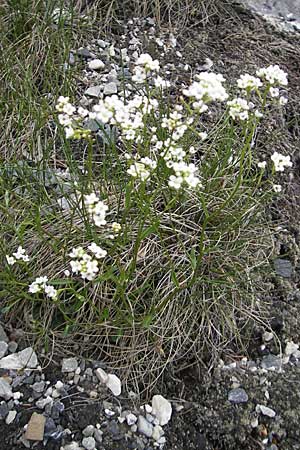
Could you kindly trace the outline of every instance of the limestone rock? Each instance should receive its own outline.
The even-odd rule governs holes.
[[[171,403],[162,396],[160,395],[154,395],[152,399],[152,414],[154,414],[158,420],[160,425],[162,426],[167,424],[171,418],[172,412],[172,408]]]
[[[121,382],[119,378],[116,375],[112,374],[108,374],[108,378],[106,383],[105,383],[106,385],[111,391],[115,396],[119,396],[121,393]]]

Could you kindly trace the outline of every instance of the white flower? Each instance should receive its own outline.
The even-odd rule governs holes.
[[[279,104],[283,106],[283,105],[287,104],[288,100],[286,97],[282,96],[280,96],[279,100]]]
[[[75,130],[71,127],[67,127],[65,128],[66,138],[69,139],[70,139],[74,137],[75,135]]]
[[[283,186],[274,184],[273,187],[274,192],[279,193],[282,191],[282,187]]]
[[[48,297],[53,299],[57,298],[58,292],[53,286],[49,285],[45,285],[44,290],[44,291]]]
[[[17,260],[22,260],[26,262],[30,261],[29,260],[29,256],[26,253],[25,249],[23,249],[20,245],[17,250],[17,252],[13,253],[13,257]]]
[[[41,276],[43,277],[37,277],[36,280],[29,285],[29,292],[32,293],[38,293],[45,289],[46,284],[48,280],[49,279],[45,276]]]
[[[134,74],[132,77],[132,81],[136,83],[141,84],[145,82],[146,78],[147,78],[146,73],[144,69],[140,67],[136,67],[134,70]]]
[[[40,276],[42,277],[37,277],[35,281],[37,283],[43,285],[48,282],[48,277],[46,276]]]
[[[207,132],[201,132],[200,131],[199,136],[202,141],[206,140],[208,135]]]
[[[264,169],[265,169],[265,168],[267,164],[267,162],[265,161],[260,161],[262,162],[258,162],[257,165],[259,168]]]
[[[247,120],[249,116],[248,110],[249,112],[250,107],[248,103],[245,99],[241,98],[234,98],[233,100],[226,102],[229,107],[229,115],[234,119]]]
[[[183,182],[183,177],[179,176],[170,175],[168,185],[173,188],[177,190],[180,189],[181,186]]]
[[[72,272],[76,274],[80,272],[81,268],[81,264],[79,260],[74,260],[70,261],[70,263]]]
[[[29,292],[32,293],[36,293],[41,292],[42,289],[40,284],[39,284],[35,282],[34,282],[29,285]]]
[[[65,127],[71,126],[73,122],[73,118],[66,114],[63,114],[63,113],[58,115],[58,120],[61,125]]]
[[[272,85],[277,84],[283,86],[288,86],[287,73],[282,70],[278,65],[271,65],[265,68],[262,68],[256,71],[256,75],[263,79],[265,79]]]
[[[85,253],[84,249],[81,247],[76,247],[78,248],[73,248],[71,252],[69,254],[70,257],[73,258],[81,258]]]
[[[141,158],[141,162],[147,166],[148,166],[152,169],[154,169],[158,166],[157,165],[156,161],[148,157],[143,157],[145,158]]]
[[[275,151],[271,157],[272,160],[274,164],[275,171],[278,172],[283,172],[286,166],[287,167],[292,167],[292,163],[290,159],[290,156],[285,156]]]
[[[263,114],[258,110],[256,110],[254,114],[256,118],[262,118],[263,116]]]
[[[80,116],[84,118],[88,116],[89,115],[89,111],[87,109],[80,107],[79,106],[77,111]]]
[[[225,80],[221,74],[217,74],[210,72],[203,72],[196,76],[197,80],[192,83],[189,88],[183,90],[184,95],[189,97],[193,97],[198,101],[193,104],[194,107],[203,111],[208,108],[205,103],[213,101],[224,101],[229,97],[225,89],[222,84]]]
[[[102,248],[95,243],[94,242],[88,246],[88,248],[95,256],[98,259],[104,258],[107,254],[107,251],[102,249]]]
[[[250,90],[251,91],[256,89],[262,86],[262,83],[260,79],[256,77],[252,76],[248,74],[244,74],[240,76],[241,77],[237,80],[237,84],[240,89]]]
[[[13,265],[15,264],[16,260],[14,257],[7,255],[6,254],[7,263],[12,266]]]
[[[201,184],[199,178],[195,174],[197,171],[197,167],[192,163],[188,164],[182,161],[180,162],[173,162],[172,167],[176,176],[171,175],[169,178],[169,186],[178,189],[182,186],[184,182],[188,188],[194,188]]]
[[[154,85],[159,88],[165,89],[170,87],[171,85],[171,83],[169,81],[165,80],[159,76],[154,79]]]
[[[158,60],[153,60],[151,56],[149,54],[145,53],[146,54],[141,54],[136,61],[135,64],[139,66],[144,66],[146,70],[159,71],[160,68]]]
[[[143,181],[145,181],[149,178],[150,174],[150,172],[146,169],[145,164],[137,162],[135,162],[135,163],[131,165],[127,171],[128,174],[135,178],[139,178]]]
[[[104,202],[99,199],[95,193],[93,193],[84,196],[84,202],[88,212],[91,218],[94,222],[96,226],[106,225],[106,213],[108,209],[108,206],[104,204]]]
[[[270,92],[271,97],[276,98],[274,97],[279,97],[280,93],[278,88],[271,87],[269,92]]]

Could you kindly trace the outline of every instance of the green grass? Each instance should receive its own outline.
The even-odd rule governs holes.
[[[1,81],[0,111],[4,132],[0,138],[1,256],[3,267],[1,274],[1,311],[8,321],[23,322],[33,339],[48,347],[54,343],[65,348],[79,343],[81,352],[94,353],[138,379],[157,375],[172,361],[189,361],[195,358],[212,360],[231,344],[244,345],[251,330],[249,324],[263,319],[257,301],[259,289],[256,285],[271,250],[270,234],[263,212],[272,197],[269,181],[257,167],[257,156],[251,144],[257,122],[253,119],[242,126],[233,123],[223,111],[209,131],[209,140],[200,144],[198,134],[202,129],[201,118],[197,120],[180,143],[187,151],[192,144],[198,149],[198,158],[202,155],[201,174],[203,189],[174,192],[168,185],[169,169],[160,161],[157,171],[149,183],[137,183],[126,174],[128,166],[123,154],[135,148],[142,157],[151,154],[151,126],[156,125],[161,136],[167,136],[161,125],[161,117],[169,114],[173,105],[156,91],[151,92],[159,101],[159,116],[150,113],[144,120],[144,145],[137,145],[110,139],[105,144],[93,140],[71,141],[66,139],[62,127],[57,125],[55,102],[59,94],[77,98],[76,68],[63,69],[71,48],[78,47],[93,26],[80,20],[74,10],[69,21],[60,20],[55,26],[51,17],[55,3],[33,2],[8,2],[1,10],[4,26],[1,32],[1,64],[4,69]],[[96,280],[85,282],[79,277],[65,276],[64,271],[70,268],[69,252],[76,246],[87,247],[92,241],[100,245],[108,251]],[[120,234],[112,241],[105,230],[94,227],[80,196],[94,191],[109,205],[108,222],[118,221],[122,226]],[[32,295],[28,291],[29,285],[37,276],[47,275],[51,283],[59,292],[58,299],[52,300],[41,294]],[[21,244],[30,256],[30,262],[8,266],[5,256],[14,253]],[[68,169],[70,176],[66,180],[57,169]],[[62,199],[70,205],[62,211],[59,205]],[[113,10],[104,9],[103,14],[111,19]]]

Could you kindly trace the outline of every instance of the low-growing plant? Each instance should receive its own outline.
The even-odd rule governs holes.
[[[148,54],[141,54],[134,63],[131,81],[123,82],[123,94],[105,97],[90,110],[72,105],[69,98],[60,96],[56,104],[57,117],[56,132],[62,142],[57,157],[63,170],[45,164],[42,172],[26,163],[1,168],[1,187],[4,239],[2,243],[4,314],[25,320],[35,336],[56,340],[61,345],[78,345],[78,349],[93,352],[138,379],[159,374],[171,361],[213,358],[232,341],[241,341],[249,321],[261,320],[257,280],[272,246],[263,212],[273,195],[278,195],[282,187],[274,182],[277,173],[292,165],[289,157],[275,152],[268,161],[262,161],[256,149],[256,129],[272,112],[272,107],[281,107],[287,102],[283,92],[287,85],[287,76],[277,65],[259,69],[255,75],[241,75],[235,86],[227,86],[222,75],[203,71],[180,92],[171,92],[173,86],[160,75],[160,63]],[[99,129],[97,135],[90,130],[91,122]]]

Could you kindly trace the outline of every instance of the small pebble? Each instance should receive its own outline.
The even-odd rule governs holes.
[[[14,421],[17,414],[17,411],[13,410],[11,411],[9,411],[7,416],[5,420],[6,424],[9,425]]]
[[[90,61],[89,61],[88,65],[89,69],[94,70],[99,70],[104,68],[105,66],[105,64],[99,59],[94,59]]]

